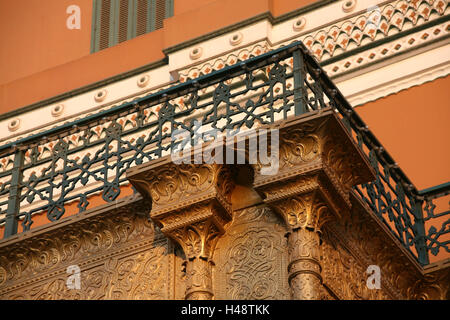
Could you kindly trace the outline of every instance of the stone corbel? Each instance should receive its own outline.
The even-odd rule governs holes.
[[[282,217],[288,229],[288,240],[289,264],[288,268],[289,282],[294,299],[319,299],[322,280],[319,249],[320,243],[320,231],[323,225],[334,219],[338,219],[349,212],[351,207],[349,192],[354,185],[365,183],[374,179],[374,173],[367,159],[353,142],[351,137],[335,114],[331,110],[296,118],[279,124],[279,162],[277,175],[263,175],[261,169],[264,165],[260,163],[253,165],[255,173],[254,188],[265,202]]]
[[[232,217],[231,204],[230,200],[234,185],[232,178],[231,167],[219,164],[173,164],[169,158],[163,158],[132,169],[127,174],[128,179],[141,194],[151,199],[152,205],[150,216],[154,223],[159,226],[162,232],[180,245],[184,252],[186,260],[186,280],[187,288],[185,298],[206,300],[213,298],[212,277],[212,256],[218,237],[224,233],[224,225],[230,221]]]

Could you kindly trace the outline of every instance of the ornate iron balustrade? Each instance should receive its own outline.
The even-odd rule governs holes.
[[[338,111],[347,127],[360,147],[368,156],[377,176],[375,181],[355,188],[356,193],[409,251],[424,265],[429,264],[428,253],[437,254],[441,249],[449,251],[448,242],[439,240],[448,233],[449,219],[444,223],[439,231],[435,228],[425,232],[425,221],[449,214],[449,211],[435,216],[426,206],[427,217],[423,218],[423,206],[442,194],[438,193],[421,195],[327,76],[317,62],[299,41],[290,45],[250,59],[147,96],[112,108],[0,147],[0,210],[5,238],[17,233],[19,221],[23,231],[29,230],[35,217],[45,215],[49,221],[56,221],[65,215],[83,212],[90,207],[93,196],[101,197],[104,202],[114,202],[121,194],[121,185],[127,184],[125,173],[128,168],[168,154],[178,144],[170,139],[173,131],[179,129],[189,131],[194,141],[197,121],[201,122],[205,130],[245,129],[328,107]]]
[[[439,252],[440,248],[444,248],[449,253],[450,235],[450,219],[445,220],[446,216],[450,215],[450,210],[446,210],[441,207],[442,212],[435,213],[436,205],[433,201],[441,201],[443,206],[450,207],[450,201],[446,196],[450,195],[450,183],[446,183],[428,189],[419,191],[419,197],[417,197],[423,201],[423,209],[426,214],[424,218],[425,223],[429,222],[430,224],[425,237],[426,243],[426,249],[432,254],[436,256]],[[433,222],[437,219],[441,219],[441,223],[437,224]],[[435,228],[439,226],[439,229]]]

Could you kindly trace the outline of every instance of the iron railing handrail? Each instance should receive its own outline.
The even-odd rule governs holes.
[[[66,133],[75,128],[87,125],[127,110],[128,107],[143,106],[149,103],[164,99],[171,98],[172,94],[178,96],[189,93],[196,88],[207,87],[222,78],[230,78],[238,76],[242,74],[248,69],[252,69],[257,68],[260,63],[262,66],[267,64],[267,59],[275,55],[281,55],[278,59],[288,55],[298,48],[304,50],[308,49],[301,43],[297,42],[251,58],[246,60],[199,77],[170,87],[137,99],[113,107],[88,116],[82,119],[78,119],[27,137],[22,138],[4,145],[0,146],[0,156],[5,156],[12,155],[16,150],[22,146],[36,142],[42,139],[45,140],[55,138],[56,140],[58,134]]]
[[[331,80],[327,76],[314,57],[310,55],[304,55],[308,62],[321,70],[317,75],[323,85],[324,91],[329,91],[328,93],[339,102],[336,107],[341,115],[353,121],[349,123],[356,132],[360,131],[365,143],[372,146],[377,152],[379,159],[385,162],[392,171],[391,173],[397,174],[400,179],[405,181],[404,185],[408,191],[415,197],[418,193],[417,189],[411,181],[391,156],[382,145],[366,124],[354,110],[341,92]],[[333,88],[330,90],[327,88]]]
[[[435,186],[418,191],[418,195],[419,195],[423,197],[433,198],[441,196],[450,194],[450,182],[446,182]]]

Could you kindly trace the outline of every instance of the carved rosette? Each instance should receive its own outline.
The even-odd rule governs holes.
[[[289,262],[288,273],[293,299],[320,299],[322,290],[321,286],[322,282],[320,258],[320,230],[325,223],[333,219],[338,219],[349,212],[351,205],[349,198],[349,192],[353,185],[366,182],[372,180],[373,174],[367,161],[360,152],[343,126],[331,111],[283,122],[279,126],[279,170],[277,174],[269,176],[262,174],[262,164],[257,164],[253,166],[255,172],[254,187],[267,204],[282,217],[289,230],[288,240]]]
[[[218,237],[224,233],[224,225],[231,220],[231,194],[234,187],[231,168],[220,164],[181,164],[177,165],[171,162],[168,157],[133,169],[128,172],[128,177],[132,184],[145,196],[151,198],[152,204],[150,215],[151,219],[160,227],[162,232],[180,245],[184,252],[186,272],[186,299],[212,299],[213,295],[211,274],[212,274],[212,257]]]

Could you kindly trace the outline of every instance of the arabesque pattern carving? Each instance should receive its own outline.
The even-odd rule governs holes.
[[[351,300],[359,299],[368,300],[394,299],[394,297],[387,294],[384,288],[384,281],[382,281],[382,289],[369,289],[366,284],[367,276],[366,270],[368,265],[364,266],[342,245],[338,239],[328,232],[323,233],[320,253],[323,270],[322,274],[324,284],[334,295],[340,299]]]
[[[332,113],[315,119],[308,120],[302,119],[284,122],[280,125],[279,154],[279,173],[274,176],[265,176],[260,174],[261,164],[253,165],[255,172],[255,187],[262,196],[268,202],[319,188],[335,213],[340,216],[339,211],[346,211],[351,205],[349,199],[349,191],[353,185],[363,183],[373,179],[373,172],[368,162],[348,135],[346,131]],[[320,177],[315,176],[320,172]],[[283,181],[281,187],[279,181]]]
[[[287,244],[284,236],[285,228],[279,218],[274,214],[270,208],[264,205],[260,205],[236,211],[231,225],[227,227],[227,233],[218,242],[214,258],[216,264],[214,282],[218,299],[256,299],[260,300],[267,299],[290,299],[287,280]]]
[[[383,275],[382,282],[385,286],[387,291],[396,299],[447,299],[450,289],[450,272],[448,268],[436,268],[436,271],[429,273],[425,273],[425,270],[421,271],[422,267],[418,266],[410,253],[405,251],[399,241],[388,237],[389,232],[385,226],[380,226],[375,217],[371,216],[372,212],[353,195],[352,196],[353,207],[352,215],[342,220],[340,224],[335,224],[328,226],[333,230],[333,234],[340,239],[345,239],[346,247],[356,256],[359,261],[364,261],[363,264],[374,264],[380,266]]]
[[[145,204],[137,205],[129,204],[124,207],[62,227],[51,232],[20,241],[0,249],[0,298],[5,299],[166,299],[171,297],[170,262],[173,257],[168,246],[168,242],[146,217],[135,214],[145,208]],[[80,289],[69,289],[66,284],[69,275],[66,270],[69,265],[77,265],[80,269]]]
[[[4,299],[49,300],[74,299],[79,300],[108,299],[147,300],[168,299],[167,262],[167,253],[165,247],[153,247],[145,246],[144,251],[133,255],[120,258],[112,258],[105,261],[92,269],[81,269],[81,280],[80,289],[69,289],[66,284],[68,275],[63,268],[57,278],[52,278],[48,281],[41,282],[31,287],[26,287],[26,290],[16,290],[6,295]]]

